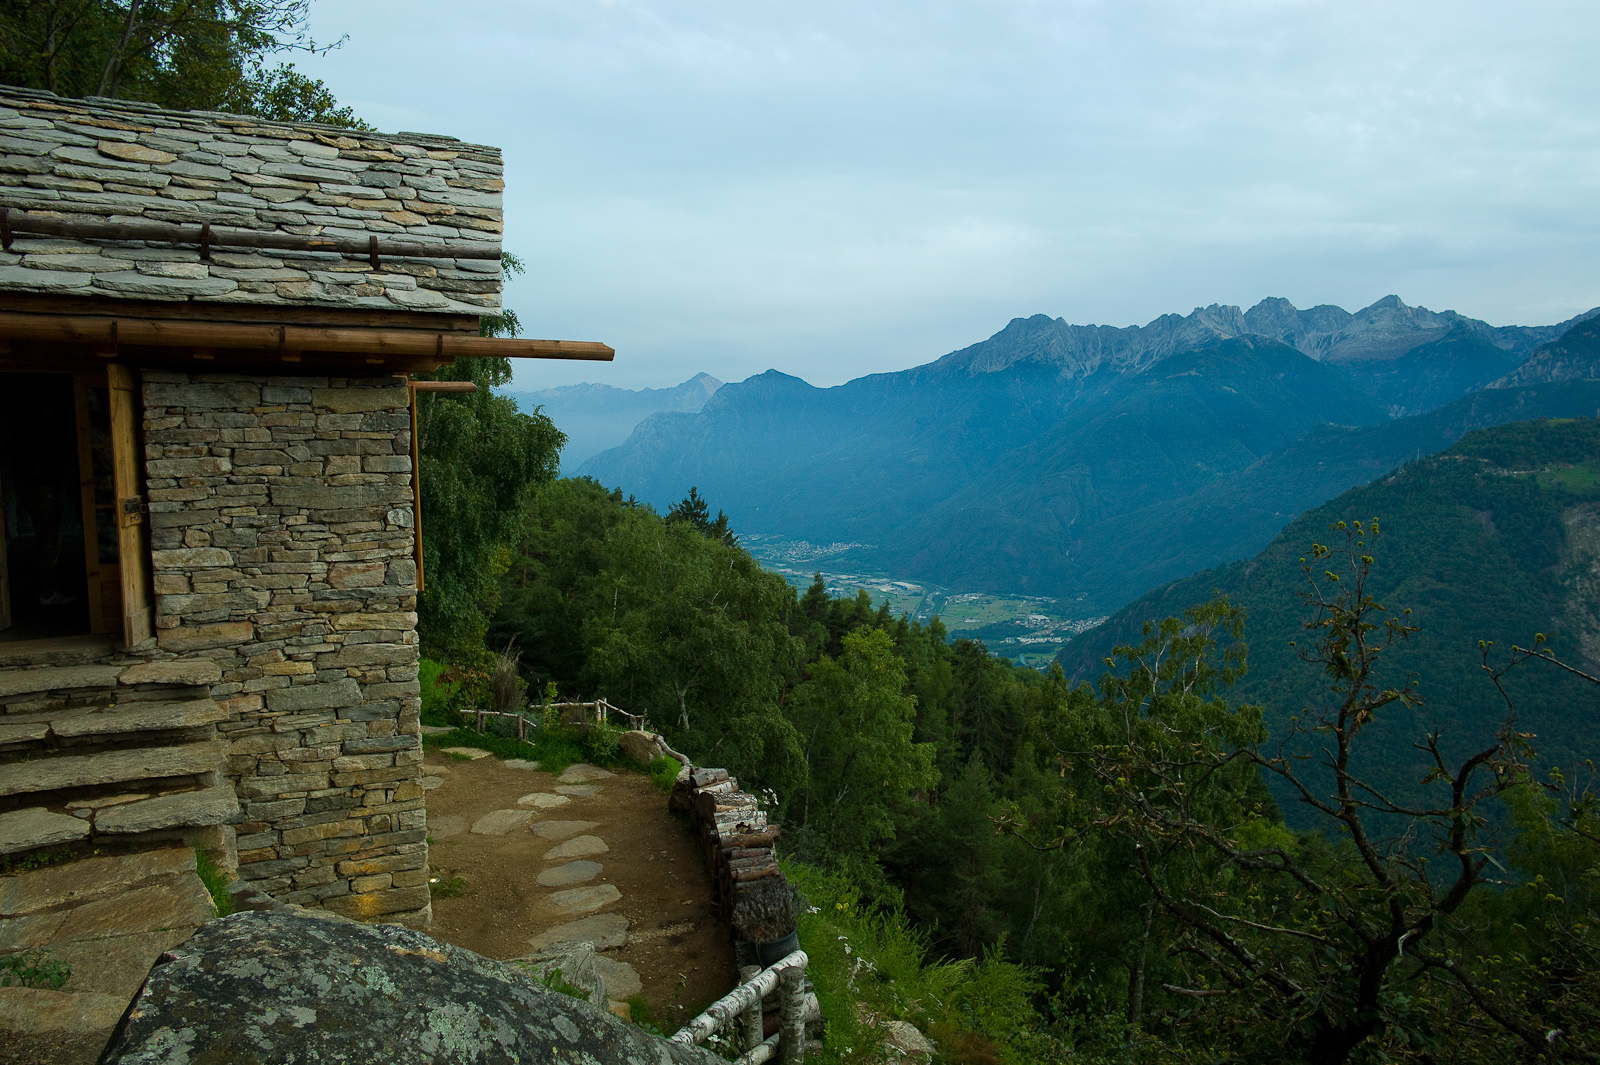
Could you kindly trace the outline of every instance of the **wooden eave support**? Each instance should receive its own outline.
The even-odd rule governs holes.
[[[487,357],[611,361],[615,350],[603,343],[485,337],[460,333],[339,327],[298,326],[97,316],[79,316],[0,312],[0,340],[24,340],[84,345],[103,352],[127,347],[210,349],[283,353],[287,359],[301,352],[359,355],[372,364],[390,358],[447,363],[462,357]]]

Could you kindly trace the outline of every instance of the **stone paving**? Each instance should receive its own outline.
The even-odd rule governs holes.
[[[0,878],[0,957],[26,951],[49,950],[48,960],[70,964],[72,972],[62,989],[0,987],[0,1062],[93,1063],[153,963],[162,953],[186,941],[200,924],[216,915],[211,897],[195,873],[195,852],[187,847],[169,847],[127,855],[95,857]]]

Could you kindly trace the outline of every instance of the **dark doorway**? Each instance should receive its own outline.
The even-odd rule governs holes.
[[[4,563],[11,625],[0,632],[0,640],[22,640],[90,633],[78,422],[73,377],[69,374],[0,374],[0,495],[4,516]]]

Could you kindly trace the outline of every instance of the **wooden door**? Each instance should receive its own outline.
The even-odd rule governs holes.
[[[136,370],[112,363],[108,368],[109,397],[114,493],[120,564],[123,639],[126,646],[132,647],[151,638],[154,633],[151,598],[149,535],[145,514],[142,437],[142,406],[139,395],[139,379]]]
[[[74,398],[86,580],[89,631],[97,635],[122,631],[122,588],[113,455],[106,374],[102,373],[74,373]]]

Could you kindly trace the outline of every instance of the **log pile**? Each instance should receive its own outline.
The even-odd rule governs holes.
[[[738,782],[724,769],[690,767],[677,779],[671,801],[673,808],[690,813],[703,849],[713,885],[714,902],[725,921],[731,916],[733,908],[748,885],[768,878],[782,876],[775,850],[781,827],[769,823],[755,796],[739,791]]]

